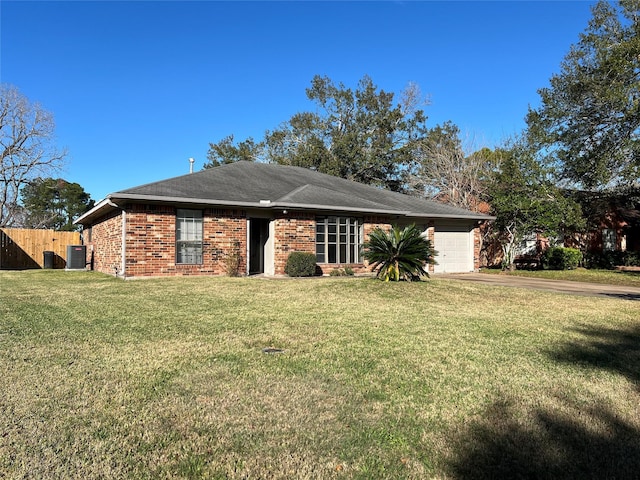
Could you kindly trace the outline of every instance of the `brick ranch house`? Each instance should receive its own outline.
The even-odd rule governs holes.
[[[533,232],[524,238],[518,249],[516,261],[516,267],[532,269],[542,268],[541,259],[544,252],[552,245],[575,248],[581,251],[584,256],[584,265],[590,268],[611,268],[615,266],[625,266],[625,255],[629,264],[636,266],[640,257],[640,188],[635,186],[609,190],[597,191],[565,190],[564,195],[580,204],[586,224],[585,228],[577,231],[567,230],[561,238],[550,239],[539,233]],[[481,266],[500,266],[502,259],[502,254],[498,241],[483,243],[483,262]]]
[[[339,267],[351,266],[356,273],[367,271],[360,247],[374,228],[414,224],[421,226],[438,252],[437,265],[429,267],[432,272],[469,272],[479,269],[480,232],[478,228],[489,216],[319,173],[305,168],[248,162],[237,162],[112,193],[75,222],[83,226],[83,240],[87,248],[87,261],[93,270],[126,278],[186,275],[222,275],[226,273],[224,258],[232,252],[240,253],[240,272],[244,274],[282,275],[289,254],[294,251],[315,252],[319,268],[326,274]]]
[[[572,198],[580,204],[587,223],[586,232],[574,232],[565,239],[565,244],[582,250],[586,253],[596,254],[603,252],[640,252],[640,187],[628,187],[621,189],[595,192],[583,191],[571,192]]]

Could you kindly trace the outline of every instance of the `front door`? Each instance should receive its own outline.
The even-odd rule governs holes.
[[[269,239],[269,219],[259,218],[249,218],[249,274],[260,274],[265,272],[265,247]]]

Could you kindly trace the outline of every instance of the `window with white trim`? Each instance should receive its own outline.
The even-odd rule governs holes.
[[[318,263],[333,263],[340,264],[361,263],[361,249],[363,234],[363,223],[361,219],[350,217],[327,216],[316,218],[316,257]]]
[[[616,235],[616,231],[612,229],[605,228],[602,230],[603,250],[606,251],[616,251],[616,242],[617,240]]]
[[[176,217],[176,264],[202,264],[203,260],[203,216],[202,211],[198,210],[178,209]]]

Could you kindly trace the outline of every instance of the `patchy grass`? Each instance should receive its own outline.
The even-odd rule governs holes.
[[[497,274],[539,278],[557,280],[563,280],[624,286],[640,287],[640,271],[627,271],[609,270],[589,269],[579,268],[574,270],[566,270],[562,271],[556,270],[527,270],[505,271],[498,269],[482,269],[482,273]]]
[[[423,283],[384,283],[372,279],[342,278],[267,280],[239,278],[181,278],[125,282],[90,272],[51,271],[0,272],[0,471],[8,478],[537,478],[633,478],[640,467],[640,302],[574,296],[488,286],[439,278]],[[263,354],[264,347],[283,349],[283,353]]]

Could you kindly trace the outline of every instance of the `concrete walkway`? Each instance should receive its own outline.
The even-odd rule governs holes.
[[[640,301],[640,288],[634,287],[609,285],[569,281],[553,280],[495,274],[469,273],[463,273],[459,274],[441,274],[431,275],[435,278],[451,279],[483,283],[489,285],[532,289],[577,295],[592,296],[598,296],[631,300]]]

